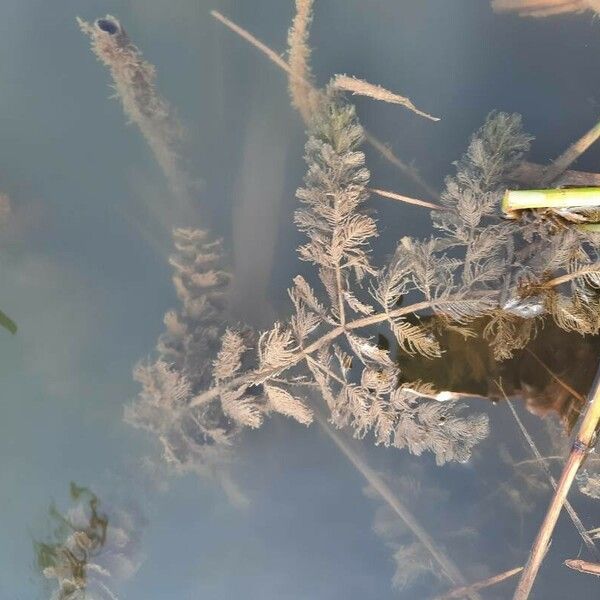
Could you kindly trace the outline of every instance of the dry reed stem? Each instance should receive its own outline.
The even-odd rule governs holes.
[[[437,546],[430,535],[421,525],[412,513],[401,501],[385,481],[377,472],[373,470],[363,458],[359,456],[341,436],[331,428],[324,417],[315,411],[315,419],[324,431],[390,508],[406,525],[419,541],[426,548],[449,581],[456,585],[465,586],[466,580],[450,557]],[[481,600],[476,590],[468,590],[459,597],[467,596],[472,600]]]
[[[388,90],[379,85],[372,84],[368,82],[358,78],[345,75],[336,75],[333,80],[333,84],[334,88],[354,94],[369,97],[376,100],[401,105],[415,113],[425,118],[435,121],[439,121],[440,119],[418,109],[409,98],[399,95]]]
[[[600,121],[578,140],[574,143],[550,165],[546,169],[541,184],[545,186],[551,184],[597,140],[600,136]]]
[[[253,35],[214,9],[210,14],[220,22],[260,51],[290,77],[303,84],[295,88],[296,90],[308,88],[312,92],[315,103],[321,94],[309,81],[293,71],[288,63],[278,54]],[[366,142],[380,153],[382,157],[395,166],[432,198],[439,198],[439,193],[434,189],[421,177],[416,168],[406,163],[396,156],[390,148],[373,135],[365,131],[364,133]],[[306,123],[306,118],[302,115]]]
[[[513,600],[526,600],[529,596],[549,543],[560,513],[576,474],[594,441],[596,429],[600,420],[600,369],[599,369],[589,395],[588,407],[582,419],[578,433],[545,517],[530,551],[529,558],[514,595]]]
[[[580,559],[568,559],[563,563],[569,568],[583,573],[595,575],[596,576],[600,576],[600,564],[588,562]]]
[[[583,0],[492,0],[492,7],[495,12],[517,12],[520,16],[543,17],[573,12],[583,12],[589,8]]]
[[[547,167],[542,165],[526,161],[523,161],[508,177],[513,181],[525,185],[531,188],[539,188]],[[566,170],[562,175],[555,180],[553,184],[557,187],[573,186],[582,187],[600,187],[600,173],[587,172],[572,170]]]
[[[447,210],[440,205],[419,199],[414,198],[381,189],[373,188],[369,188],[370,191],[375,194],[385,198],[398,201],[431,209],[432,210]]]
[[[521,461],[515,462],[511,465],[514,467],[518,467],[523,465],[532,464],[538,464],[541,462],[556,460],[564,460],[565,457],[562,455],[552,455],[550,456],[542,456],[541,459],[536,458],[532,459],[526,459]]]
[[[471,592],[476,592],[480,590],[497,584],[517,574],[523,570],[523,567],[518,567],[501,573],[484,580],[477,582],[465,587],[457,588],[441,596],[437,596],[435,600],[449,600],[463,597]]]
[[[547,288],[555,287],[568,282],[579,277],[585,276],[587,274],[598,273],[600,270],[600,263],[592,263],[594,264],[584,266],[571,273],[566,274],[552,279],[548,281],[543,286]]]
[[[557,488],[557,483],[533,440],[501,386],[498,385],[515,419],[520,430],[555,491]],[[590,552],[600,561],[600,555],[590,535],[587,531],[578,515],[568,500],[565,500],[565,507],[576,529]]]
[[[210,14],[219,21],[242,38],[261,51],[265,55],[275,64],[285,71],[291,74],[290,67],[284,59],[265,44],[246,30],[242,28],[216,10],[211,10]]]

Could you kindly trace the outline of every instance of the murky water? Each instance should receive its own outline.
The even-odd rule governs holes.
[[[270,413],[260,429],[238,428],[231,413],[194,413],[200,424],[181,418],[183,400],[213,386],[209,365],[219,347],[205,311],[221,306],[220,280],[206,309],[191,293],[205,284],[186,279],[196,237],[179,238],[180,263],[170,265],[172,227],[206,228],[222,239],[223,265],[232,272],[226,323],[248,330],[267,329],[292,314],[287,290],[298,273],[315,286],[321,285],[310,263],[299,261],[296,248],[307,240],[294,226],[295,192],[304,178],[305,125],[290,103],[284,71],[209,14],[214,8],[261,39],[283,58],[294,7],[292,0],[178,0],[74,1],[4,0],[0,7],[0,193],[11,203],[0,232],[0,308],[18,325],[16,335],[0,330],[2,400],[0,423],[0,600],[60,598],[187,599],[428,599],[523,564],[553,492],[498,387],[499,381],[555,477],[559,476],[573,426],[596,371],[600,342],[547,324],[532,343],[504,363],[495,362],[476,322],[474,339],[446,332],[442,358],[398,358],[402,382],[425,380],[462,396],[467,412],[489,416],[490,435],[474,447],[469,461],[438,466],[431,452],[415,457],[406,450],[373,445],[373,435],[353,440],[351,428],[336,429],[327,422],[327,406],[313,386],[306,386],[304,401],[319,412],[309,428],[275,412],[282,399],[271,387]],[[442,118],[439,122],[422,119],[402,107],[353,97],[362,126],[419,171],[428,188],[440,191],[473,134],[493,109],[523,114],[524,129],[535,137],[528,159],[546,165],[597,121],[600,95],[595,63],[600,53],[600,25],[590,12],[535,19],[493,13],[485,0],[316,0],[310,38],[312,71],[319,86],[336,73],[354,75],[406,95],[422,110]],[[111,97],[111,74],[95,57],[75,18],[93,21],[113,13],[158,74],[157,92],[169,105],[155,105],[153,96],[131,95],[129,109]],[[563,560],[580,557],[597,562],[563,513],[531,597],[546,600],[600,597],[598,579],[565,568]],[[429,210],[372,196],[364,207],[376,219],[380,237],[372,239],[374,264],[386,263],[403,235],[426,239],[433,232]],[[127,414],[140,390],[131,369],[154,360],[165,312],[181,311],[162,340],[166,364],[185,364],[186,381],[169,379],[172,404]],[[364,147],[372,186],[432,202],[436,199],[370,146]],[[574,488],[569,498],[587,530],[600,526],[600,504]],[[514,577],[468,597],[511,598],[518,579]],[[579,159],[576,169],[598,172],[600,149],[596,144]],[[392,339],[384,327],[371,331],[382,351]],[[111,39],[122,31],[109,19],[99,29]],[[117,83],[131,81],[130,62],[117,76]],[[248,402],[260,402],[261,385],[252,387]],[[233,443],[224,455],[216,432]],[[189,331],[194,344],[179,346]],[[173,287],[173,267],[181,285]]]

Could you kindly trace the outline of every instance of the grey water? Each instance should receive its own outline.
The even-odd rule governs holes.
[[[35,545],[61,537],[57,514],[82,519],[68,490],[71,482],[91,490],[119,543],[93,558],[110,573],[97,575],[116,597],[129,600],[336,599],[429,599],[452,588],[436,566],[402,588],[393,587],[396,551],[415,541],[403,525],[389,515],[360,472],[316,423],[307,428],[280,417],[269,418],[261,429],[244,433],[236,446],[229,492],[215,478],[176,474],[156,465],[161,451],[155,438],[123,422],[123,409],[140,391],[131,374],[134,365],[152,354],[166,311],[178,306],[168,261],[170,228],[185,221],[150,151],[111,95],[109,74],[95,59],[75,20],[115,14],[158,73],[158,86],[185,125],[186,162],[197,183],[198,226],[206,222],[222,238],[235,272],[233,309],[239,320],[262,329],[289,313],[287,290],[295,274],[308,271],[295,254],[302,237],[294,227],[295,191],[304,177],[304,124],[290,105],[284,73],[209,15],[215,8],[282,53],[294,9],[292,0],[4,0],[0,5],[0,192],[9,196],[12,210],[0,232],[0,306],[19,326],[16,335],[0,330],[0,600],[35,600],[55,597],[54,581],[42,575]],[[494,14],[486,0],[317,0],[311,35],[313,73],[322,85],[335,73],[350,73],[409,96],[419,107],[442,118],[435,124],[400,108],[366,99],[355,100],[361,122],[439,190],[474,132],[492,109],[522,113],[525,129],[535,136],[531,159],[546,164],[595,123],[600,111],[600,23],[588,13],[540,19]],[[439,546],[471,583],[523,564],[552,493],[539,470],[510,466],[533,457],[505,403],[478,399],[468,405],[489,414],[491,433],[467,463],[438,467],[430,454],[418,457],[340,432],[348,446],[392,487]],[[562,563],[586,550],[571,523],[563,514],[531,597],[548,600],[600,598],[598,579],[567,569]],[[381,233],[375,257],[381,263],[402,235],[427,236],[432,230],[427,210],[371,198]],[[530,410],[516,397],[515,407],[544,454],[553,455],[560,432],[550,409]],[[369,148],[366,160],[378,187],[417,197],[422,191]],[[600,504],[573,489],[571,500],[587,529],[600,526]],[[586,349],[581,381],[592,376],[599,356],[597,343],[579,338],[569,342]],[[479,593],[486,599],[512,598],[515,577]],[[576,163],[583,171],[599,171],[600,147],[595,146]],[[527,362],[518,376],[535,380],[536,362]],[[101,587],[81,597],[111,597]],[[553,334],[558,349],[568,342]]]

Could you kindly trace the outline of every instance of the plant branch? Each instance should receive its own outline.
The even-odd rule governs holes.
[[[561,378],[551,369],[547,366],[545,362],[540,359],[532,350],[526,347],[525,349],[548,374],[564,389],[574,397],[581,402],[585,402],[585,397],[576,390],[568,384]]]
[[[542,165],[525,161],[523,161],[513,172],[508,175],[510,180],[533,188],[540,187],[546,168]],[[558,187],[568,186],[587,187],[600,187],[600,173],[596,173],[571,170],[567,170],[552,183]]]
[[[555,491],[557,490],[557,483],[533,440],[518,415],[513,405],[504,392],[501,386],[498,386],[504,397],[523,436],[527,442]],[[596,559],[600,561],[600,554],[591,537],[583,525],[578,515],[568,500],[565,499],[565,507],[574,525],[586,546]]]
[[[600,369],[599,369],[589,395],[589,399],[587,409],[582,419],[580,427],[569,457],[565,465],[557,487],[537,536],[532,546],[527,564],[514,595],[513,600],[526,600],[529,596],[549,543],[560,513],[576,474],[594,441],[597,426],[600,419]]]
[[[574,143],[550,165],[546,169],[543,177],[541,181],[542,185],[548,185],[552,183],[574,162],[600,137],[600,121],[578,140]]]
[[[311,82],[294,72],[286,61],[278,54],[249,32],[238,25],[226,17],[216,10],[212,10],[210,14],[220,22],[249,43],[265,55],[270,60],[286,73],[290,77],[303,85],[306,89],[312,93],[320,93]],[[413,166],[407,164],[395,155],[389,147],[374,136],[365,131],[365,141],[376,150],[389,162],[398,168],[410,179],[431,197],[438,198],[439,194],[424,180]]]
[[[381,189],[374,188],[370,188],[371,192],[379,196],[389,199],[398,201],[431,209],[432,210],[447,210],[446,208],[440,205],[419,199],[414,198]]]
[[[538,464],[542,462],[553,460],[564,460],[566,456],[560,455],[555,455],[551,456],[543,456],[540,458],[527,459],[513,463],[512,466],[515,467],[519,467],[524,465],[533,464]]]
[[[571,569],[581,572],[594,575],[596,576],[600,576],[600,564],[588,562],[580,559],[567,559],[564,564]]]
[[[383,312],[346,323],[345,327],[335,327],[302,350],[297,352],[285,367],[276,367],[265,370],[254,370],[249,373],[245,373],[220,385],[215,386],[197,395],[190,404],[190,408],[208,403],[223,393],[234,388],[249,384],[257,378],[263,379],[287,370],[294,366],[324,346],[339,337],[347,331],[365,327],[382,322],[391,318],[409,314],[434,307],[438,307],[455,302],[455,298],[446,300],[426,301],[420,302],[388,312]]]
[[[480,590],[494,585],[514,576],[523,570],[523,567],[518,567],[501,573],[484,580],[477,582],[465,587],[457,588],[441,596],[439,596],[434,600],[449,600],[457,598],[461,598],[471,592],[476,592]]]
[[[466,580],[450,557],[441,550],[430,535],[422,526],[411,512],[401,501],[381,476],[369,466],[367,462],[355,452],[347,442],[338,433],[333,430],[322,416],[316,413],[315,417],[317,422],[324,431],[389,507],[406,525],[419,541],[427,550],[449,580],[455,585],[466,585]],[[479,594],[475,590],[466,592],[463,596],[467,596],[472,600],[481,600]]]
[[[594,263],[590,265],[585,265],[575,271],[554,278],[544,283],[544,287],[550,288],[558,286],[588,274],[596,273],[600,273],[600,263]]]

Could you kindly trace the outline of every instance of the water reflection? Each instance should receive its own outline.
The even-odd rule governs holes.
[[[585,395],[591,386],[600,353],[600,340],[595,336],[583,336],[577,333],[564,331],[548,320],[535,338],[522,349],[515,352],[513,357],[504,361],[496,361],[482,334],[487,324],[487,319],[481,319],[472,325],[474,336],[465,338],[461,333],[448,328],[434,319],[429,319],[427,325],[435,330],[445,351],[441,358],[431,360],[399,353],[398,361],[404,381],[429,380],[440,390],[446,390],[459,394],[465,399],[474,396],[488,399],[495,403],[503,400],[498,385],[500,381],[506,393],[521,400],[530,413],[543,417],[553,414],[558,415],[567,433],[571,432],[585,402]]]

